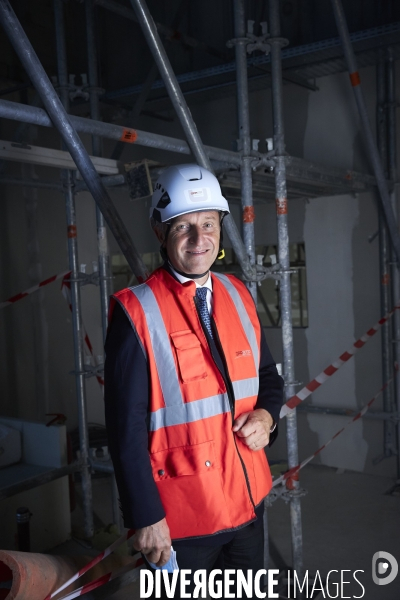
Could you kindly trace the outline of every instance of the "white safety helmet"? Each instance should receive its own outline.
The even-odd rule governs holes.
[[[221,189],[217,178],[208,170],[196,164],[185,164],[170,167],[161,174],[156,183],[152,197],[150,216],[156,221],[162,223],[170,222],[173,218],[188,213],[205,210],[215,210],[225,213],[230,213],[228,203],[221,193]]]

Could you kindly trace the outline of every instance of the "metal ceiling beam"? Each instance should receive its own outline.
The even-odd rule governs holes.
[[[283,69],[290,68],[299,68],[307,65],[307,57],[313,57],[313,63],[319,63],[339,57],[340,37],[336,37],[305,45],[286,48],[282,50]],[[235,73],[236,67],[234,60],[223,64],[195,71],[188,72],[177,76],[177,81],[181,84],[207,79],[219,78],[223,75]],[[391,24],[353,33],[350,36],[351,42],[362,44],[373,41],[385,36],[395,37],[400,44],[400,21]],[[139,94],[143,84],[139,84],[115,90],[106,91],[105,97],[110,99]],[[258,55],[247,59],[249,68],[270,64],[270,55]],[[165,88],[163,80],[159,79],[153,85],[153,90]],[[326,58],[317,60],[318,53]],[[216,87],[221,84],[217,80]]]

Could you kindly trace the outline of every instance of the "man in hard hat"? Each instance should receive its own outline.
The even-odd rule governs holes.
[[[149,562],[162,566],[168,562],[172,542],[180,569],[211,569],[222,558],[225,569],[263,569],[263,501],[271,488],[271,476],[264,449],[275,436],[282,399],[283,383],[268,348],[252,297],[243,283],[233,276],[209,272],[222,248],[222,221],[229,208],[215,176],[197,165],[181,165],[167,168],[158,179],[152,199],[151,224],[160,244],[165,264],[155,271],[144,284],[115,293],[110,306],[111,319],[106,345],[105,386],[106,423],[125,526],[136,529],[133,546],[142,552]]]

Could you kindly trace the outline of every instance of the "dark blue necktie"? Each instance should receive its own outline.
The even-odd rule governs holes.
[[[196,292],[197,304],[200,316],[211,338],[213,338],[210,316],[207,304],[207,295],[208,287],[197,287]]]

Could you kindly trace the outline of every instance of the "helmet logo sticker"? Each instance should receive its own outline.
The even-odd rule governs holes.
[[[209,188],[204,188],[203,187],[199,188],[185,189],[185,194],[187,202],[191,204],[194,203],[200,202],[202,203],[210,201],[210,197]]]

